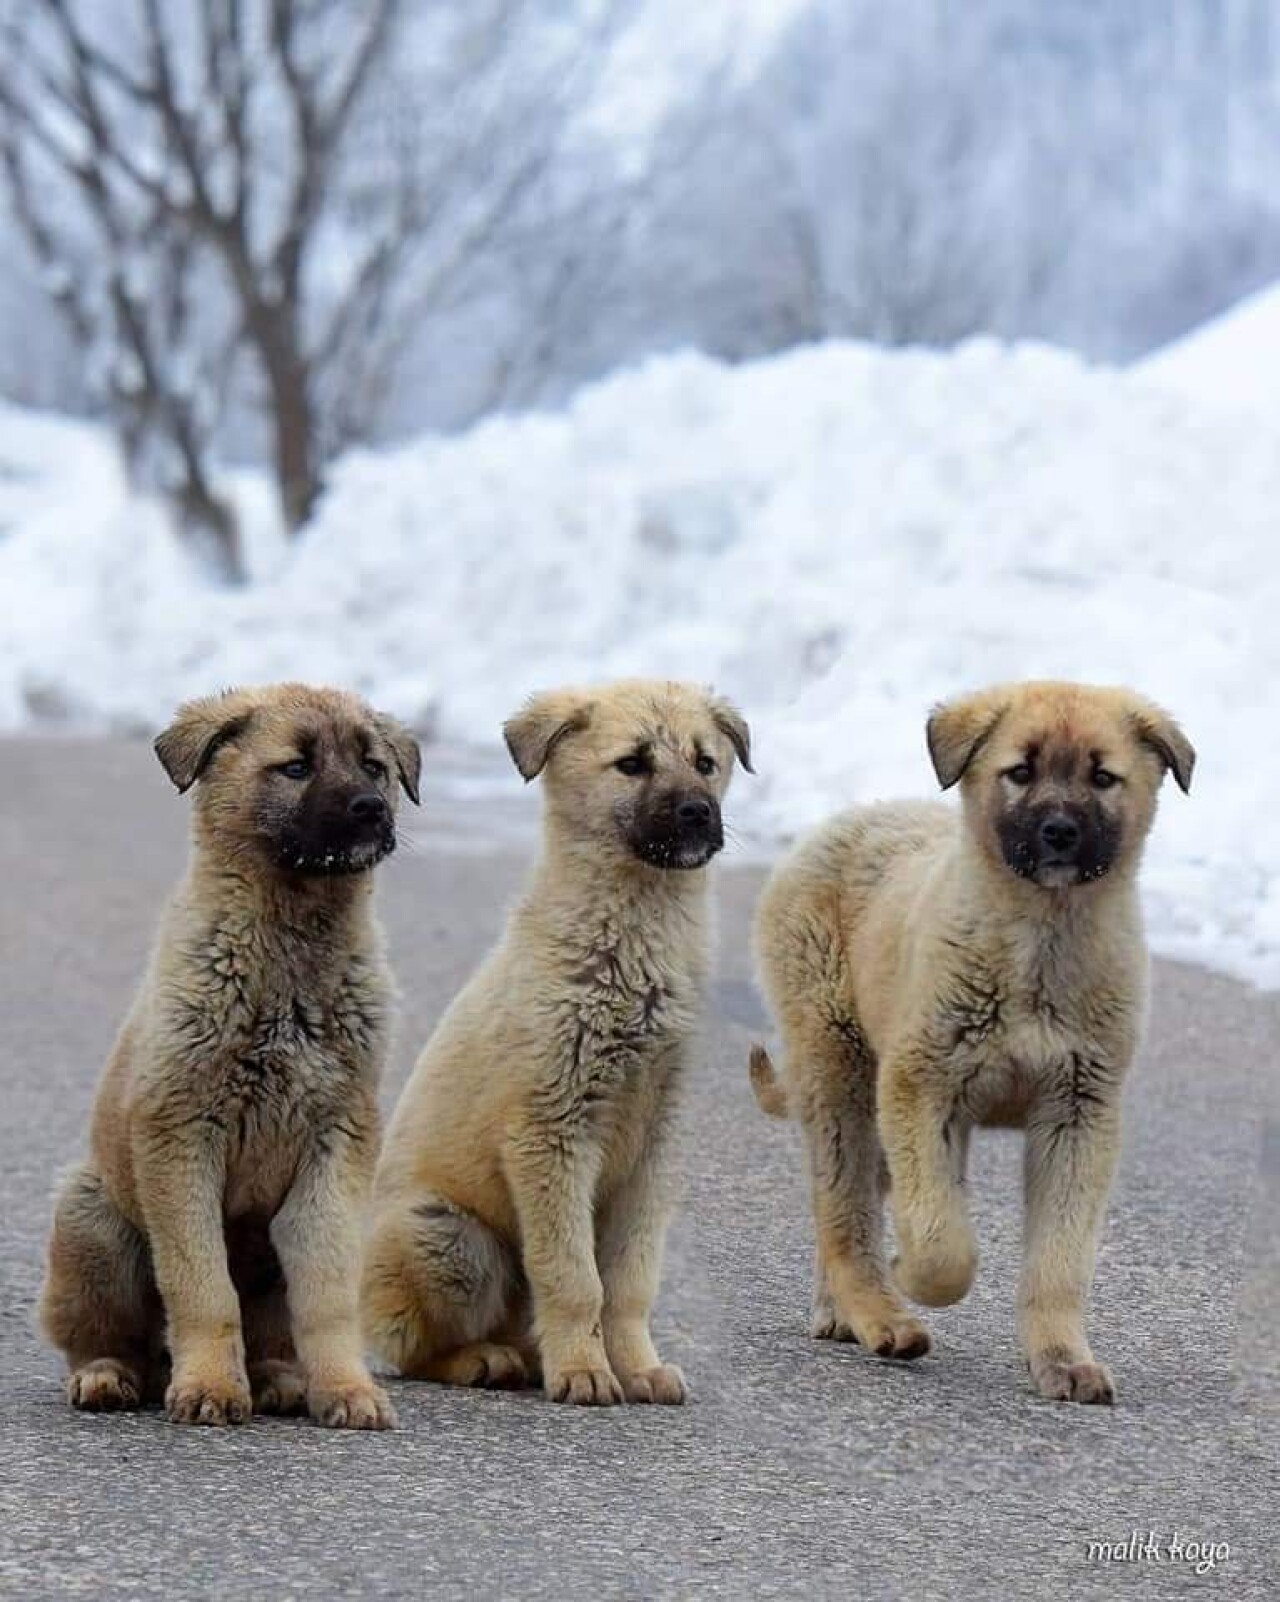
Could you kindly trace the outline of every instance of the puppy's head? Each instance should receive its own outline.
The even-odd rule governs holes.
[[[291,876],[322,877],[365,872],[395,849],[395,817],[400,787],[417,803],[421,756],[415,738],[391,717],[377,713],[352,694],[297,684],[236,690],[186,703],[155,743],[156,754],[180,793],[196,785],[197,837],[201,844],[241,863]]]
[[[1167,713],[1129,690],[1039,681],[998,687],[936,707],[928,723],[928,747],[942,787],[960,783],[968,823],[983,848],[1020,877],[1045,888],[1062,889],[1095,881],[1126,862],[1136,862],[1154,816],[1158,789],[1165,772],[1171,772],[1182,791],[1188,791],[1196,754],[1184,733]]]
[[[745,721],[731,703],[698,686],[676,682],[635,680],[583,690],[566,689],[539,694],[504,725],[504,737],[516,766],[527,781],[544,774],[549,827],[564,837],[590,841],[603,852],[621,851],[652,866],[672,870],[702,868],[723,846],[721,804],[735,758],[750,772],[750,735]]]

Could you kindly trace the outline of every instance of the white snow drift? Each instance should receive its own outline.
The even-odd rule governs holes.
[[[454,739],[496,741],[499,722],[532,687],[640,670],[712,680],[747,708],[757,735],[759,777],[738,783],[732,805],[742,831],[757,838],[793,834],[841,803],[933,789],[921,728],[932,701],[991,680],[1044,674],[1134,684],[1179,714],[1202,753],[1191,798],[1167,788],[1145,875],[1155,946],[1280,985],[1280,743],[1275,736],[1275,688],[1280,667],[1280,460],[1273,433],[1135,375],[1092,369],[1054,350],[973,343],[948,356],[830,343],[735,369],[690,354],[666,358],[588,389],[563,412],[490,421],[459,440],[435,438],[342,462],[313,531],[290,552],[256,535],[257,585],[236,593],[209,587],[175,549],[154,509],[126,498],[108,446],[93,429],[0,411],[0,728],[50,721],[154,729],[178,698],[225,684],[293,676],[347,683]],[[247,483],[251,532],[261,524],[262,486]]]
[[[1195,402],[1214,404],[1259,420],[1274,419],[1280,406],[1280,364],[1275,357],[1280,348],[1280,287],[1273,285],[1231,306],[1227,311],[1145,358],[1135,370]]]

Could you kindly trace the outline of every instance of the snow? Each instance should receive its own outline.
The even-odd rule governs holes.
[[[1145,358],[1134,370],[1169,389],[1200,403],[1208,401],[1258,415],[1280,409],[1280,364],[1275,357],[1280,348],[1280,286],[1273,285],[1233,305],[1226,312]]]
[[[1280,667],[1279,457],[1270,428],[1188,398],[1141,375],[1091,367],[1055,349],[977,341],[946,355],[830,342],[735,368],[690,353],[662,358],[582,391],[564,411],[490,420],[459,439],[434,437],[340,462],[311,533],[290,551],[273,534],[266,485],[246,474],[236,485],[258,583],[239,591],[214,588],[175,547],[156,508],[126,496],[111,452],[95,429],[0,409],[0,729],[53,723],[154,730],[179,698],[230,683],[297,677],[344,683],[451,739],[498,745],[498,724],[533,688],[639,671],[709,680],[739,701],[754,725],[758,775],[735,784],[730,817],[748,843],[792,836],[842,804],[934,791],[922,724],[933,701],[999,679],[1049,675],[1131,684],[1176,712],[1201,752],[1191,798],[1167,784],[1144,874],[1154,947],[1280,987],[1280,839],[1269,799],[1280,791],[1280,744],[1272,735]]]

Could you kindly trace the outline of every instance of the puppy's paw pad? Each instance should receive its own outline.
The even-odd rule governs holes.
[[[242,1424],[251,1416],[252,1400],[248,1385],[234,1382],[189,1382],[175,1381],[168,1388],[165,1398],[166,1413],[174,1423],[217,1426]]]
[[[249,1373],[253,1410],[261,1414],[284,1415],[298,1414],[307,1410],[307,1388],[305,1376],[300,1366],[285,1361],[271,1360],[252,1365]]]
[[[385,1390],[371,1383],[329,1389],[313,1389],[308,1395],[308,1405],[312,1418],[322,1427],[372,1431],[393,1429],[398,1421]]]
[[[1114,1405],[1116,1393],[1113,1379],[1106,1365],[1094,1362],[1071,1362],[1051,1359],[1033,1365],[1033,1379],[1041,1395],[1051,1400],[1100,1405]]]
[[[141,1406],[141,1388],[136,1374],[113,1359],[101,1359],[84,1365],[71,1374],[67,1383],[67,1397],[72,1406],[83,1411],[102,1412],[133,1410]]]
[[[622,1385],[626,1400],[631,1403],[667,1405],[682,1405],[688,1398],[688,1390],[680,1369],[672,1364],[661,1364],[653,1368],[623,1376]]]
[[[622,1387],[613,1373],[608,1368],[585,1368],[573,1370],[565,1370],[548,1375],[545,1384],[546,1393],[552,1401],[584,1406],[609,1406],[621,1404],[624,1399]]]

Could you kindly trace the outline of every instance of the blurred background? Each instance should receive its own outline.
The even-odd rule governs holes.
[[[1270,0],[965,0],[0,0],[0,730],[146,731],[181,697],[228,682],[294,676],[352,683],[450,745],[496,749],[497,723],[528,691],[556,680],[637,671],[703,677],[742,700],[761,736],[761,782],[741,799],[746,838],[774,842],[842,801],[928,785],[919,727],[932,700],[987,679],[1043,673],[1128,681],[1170,702],[1206,750],[1204,796],[1169,822],[1151,864],[1153,922],[1162,945],[1280,983],[1280,851],[1260,809],[1280,756],[1257,754],[1257,727],[1275,713],[1280,473],[1274,422],[1280,364],[1280,14]]]

